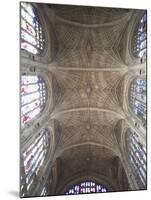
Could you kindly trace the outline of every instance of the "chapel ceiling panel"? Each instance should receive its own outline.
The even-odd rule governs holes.
[[[92,7],[77,6],[67,5],[50,5],[50,6],[54,11],[55,9],[55,15],[59,16],[61,18],[82,24],[101,24],[110,23],[119,19],[119,17],[121,18],[131,11],[129,9],[125,9],[115,8],[117,9],[111,8]]]
[[[78,173],[82,172],[85,174],[87,171],[88,175],[92,172],[98,173],[101,176],[103,176],[107,178],[111,181],[112,179],[116,177],[114,180],[117,184],[117,176],[118,170],[117,172],[118,166],[118,158],[113,152],[106,148],[102,147],[97,147],[93,145],[82,145],[84,146],[74,148],[66,151],[61,155],[61,162],[60,169],[62,173],[61,174],[60,179],[65,180],[69,178]]]
[[[119,87],[122,87],[121,81],[122,79],[122,75],[125,73],[111,72],[74,72],[58,71],[54,71],[53,74],[60,89],[61,90],[58,90],[57,89],[59,98],[57,105],[53,112],[53,114],[66,110],[84,108],[99,108],[106,109],[118,112],[122,112],[122,108],[120,106],[119,95],[121,98],[122,94],[122,89]],[[63,91],[60,97],[60,91]],[[55,92],[55,87],[54,90]]]
[[[130,15],[125,15],[127,16],[119,21],[119,22],[106,27],[88,28],[75,26],[71,24],[67,24],[61,21],[57,20],[54,25],[55,34],[58,42],[58,51],[56,55],[55,60],[58,66],[71,67],[94,67],[98,68],[107,67],[118,67],[116,66],[124,67],[125,65],[122,66],[122,61],[120,58],[120,54],[119,49],[120,41],[130,18]]]
[[[60,130],[60,137],[57,149],[56,150],[56,155],[58,155],[58,154],[66,149],[77,146],[77,147],[82,145],[85,144],[94,144],[97,146],[103,147],[103,146],[108,148],[115,152],[116,152],[117,155],[120,155],[120,151],[118,148],[116,139],[113,133],[114,131],[112,127],[110,126],[100,125],[85,123],[85,125],[78,126],[78,132],[77,130],[77,126],[63,127],[64,128]]]

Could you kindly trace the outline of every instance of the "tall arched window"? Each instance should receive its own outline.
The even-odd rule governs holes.
[[[44,47],[44,38],[42,28],[39,20],[37,14],[36,9],[29,3],[22,2],[21,5],[21,49],[23,49],[33,54],[39,54],[43,51]]]
[[[136,115],[142,120],[145,121],[146,119],[146,80],[138,78],[139,79],[135,79],[132,83],[130,87],[130,106],[132,110],[135,114]]]
[[[41,77],[40,76],[28,75],[22,75],[21,78],[21,124],[22,126],[27,123],[36,116],[42,111],[45,105],[46,101],[46,87],[45,83]]]
[[[136,175],[138,184],[142,186],[146,186],[146,149],[142,143],[141,143],[139,138],[137,134],[136,133],[129,130],[127,132],[127,141],[128,155],[128,159]]]
[[[143,16],[140,19],[135,33],[134,40],[133,48],[133,52],[136,57],[143,58],[141,57],[146,56],[146,53],[147,49],[146,51],[147,35],[147,30],[146,32],[147,26],[147,13],[145,12]]]
[[[24,165],[25,177],[26,187],[27,191],[29,190],[32,184],[36,178],[37,175],[40,168],[43,164],[45,159],[48,152],[49,142],[50,144],[49,137],[49,132],[47,129],[43,129],[38,135],[35,140],[23,153],[23,161]]]
[[[107,192],[107,188],[105,186],[95,183],[97,182],[89,181],[83,181],[85,182],[81,182],[72,186],[67,190],[65,194],[67,195],[76,194],[81,194],[96,193],[100,193]]]

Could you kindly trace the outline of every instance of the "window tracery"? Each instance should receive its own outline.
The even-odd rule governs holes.
[[[65,194],[67,195],[76,194],[81,194],[96,193],[100,193],[107,192],[107,188],[104,186],[100,184],[98,184],[92,181],[84,181],[86,182],[82,182],[78,184],[74,185],[70,188],[68,190]]]
[[[130,106],[135,115],[143,121],[145,122],[146,118],[146,80],[138,78],[139,79],[134,80],[131,85],[130,88]]]
[[[27,123],[38,115],[43,109],[45,105],[46,101],[46,87],[45,83],[41,77],[40,76],[26,75],[22,75],[21,78],[21,123],[22,127]]]
[[[145,146],[141,143],[139,137],[136,133],[129,130],[128,129],[127,136],[128,154],[128,159],[130,163],[132,168],[133,168],[137,178],[138,183],[140,183],[144,185],[145,187],[146,183],[146,150]]]
[[[146,32],[147,26],[147,14],[146,11],[139,21],[139,23],[136,30],[136,35],[134,37],[133,52],[135,56],[139,58],[146,57],[147,49],[146,44],[147,46],[147,30]]]
[[[35,54],[39,54],[43,51],[44,47],[44,37],[42,29],[42,27],[38,18],[37,13],[34,7],[30,3],[22,2],[21,5],[21,49],[23,49],[30,53]]]
[[[23,162],[25,174],[25,179],[27,192],[29,190],[32,184],[36,179],[38,173],[40,169],[43,164],[48,152],[49,144],[49,133],[48,129],[44,129],[39,133],[34,142],[30,145],[29,146],[23,153]]]

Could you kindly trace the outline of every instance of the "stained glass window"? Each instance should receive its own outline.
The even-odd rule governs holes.
[[[23,198],[25,195],[26,188],[24,183],[23,185],[23,180],[24,182],[23,177],[24,176],[21,176],[21,180],[20,191]]]
[[[142,79],[138,79],[140,78],[136,79],[131,85],[130,90],[130,105],[133,111],[140,119],[145,121],[146,119],[146,80]]]
[[[70,188],[69,188],[65,194],[67,195],[76,194],[81,194],[96,193],[100,193],[107,192],[107,188],[104,186],[91,181],[84,181],[86,182],[82,182],[78,184],[74,185]]]
[[[47,129],[43,129],[36,138],[34,142],[24,151],[23,156],[24,168],[26,180],[26,184],[27,192],[34,181],[37,175],[40,168],[44,162],[45,159],[48,151],[49,141],[49,132]]]
[[[147,13],[145,12],[143,16],[141,18],[137,27],[135,37],[134,36],[133,52],[136,57],[142,58],[144,55],[146,58],[146,53],[147,49],[146,51],[147,35],[147,30],[146,32],[147,26]]]
[[[22,126],[27,123],[36,116],[42,111],[45,105],[46,101],[46,88],[45,84],[43,80],[40,76],[24,75],[22,75],[21,78],[21,124]]]
[[[33,54],[39,54],[43,51],[44,47],[44,38],[42,28],[39,20],[37,16],[37,13],[34,7],[29,3],[22,2],[21,5],[21,49],[23,49]]]
[[[138,136],[135,132],[131,132],[130,129],[127,133],[127,137],[128,151],[128,158],[130,162],[132,167],[134,170],[136,174],[138,183],[144,185],[145,187],[146,183],[146,149],[142,143],[140,141]]]

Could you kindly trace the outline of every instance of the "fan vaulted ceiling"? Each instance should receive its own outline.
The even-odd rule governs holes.
[[[55,119],[59,125],[59,134],[60,138],[56,149],[55,158],[61,159],[62,167],[59,169],[65,174],[59,177],[63,180],[85,171],[89,171],[101,174],[103,176],[109,176],[116,177],[116,170],[111,168],[118,168],[119,164],[115,158],[120,157],[120,149],[117,142],[115,128],[119,121],[124,118],[124,113],[122,105],[123,99],[123,89],[124,85],[123,81],[128,67],[124,64],[124,60],[121,53],[123,46],[123,37],[127,26],[130,20],[133,10],[123,9],[96,8],[52,5],[46,8],[51,28],[55,36],[55,45],[56,53],[49,67],[52,73],[54,88],[57,89],[53,91],[55,107],[50,115],[51,119]],[[114,174],[110,174],[105,168],[109,167]]]

